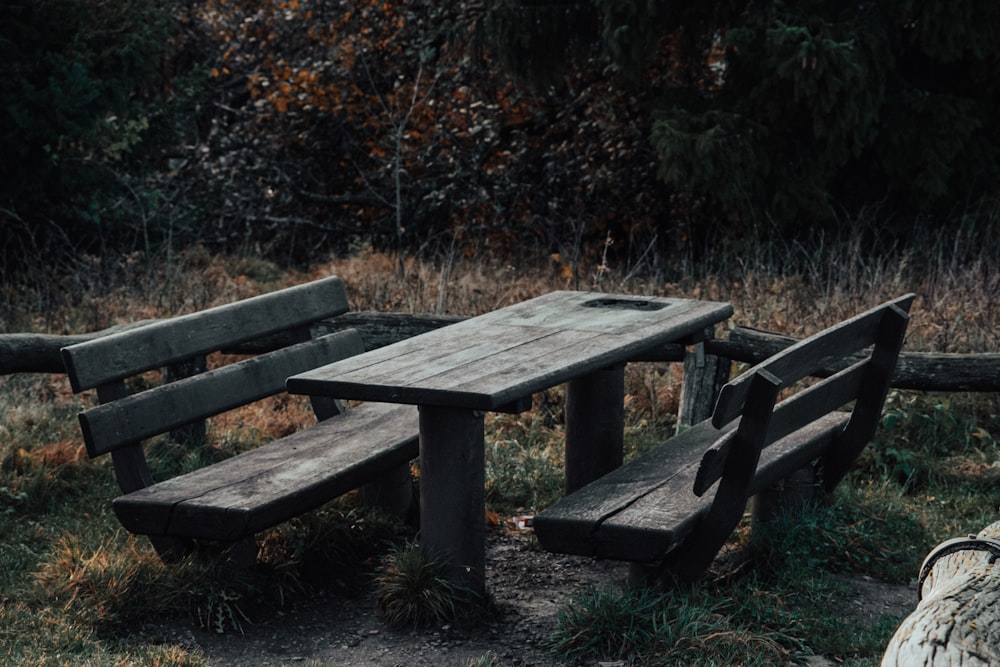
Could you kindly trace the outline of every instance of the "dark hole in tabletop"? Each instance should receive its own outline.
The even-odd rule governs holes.
[[[669,305],[668,303],[637,299],[599,298],[582,303],[583,307],[596,308],[651,311],[663,309]]]

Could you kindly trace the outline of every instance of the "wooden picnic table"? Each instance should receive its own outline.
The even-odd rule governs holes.
[[[451,579],[479,594],[485,593],[484,412],[520,412],[530,408],[532,394],[566,382],[566,489],[571,492],[623,463],[624,363],[665,344],[696,344],[712,336],[714,326],[732,316],[731,304],[665,297],[644,297],[586,292],[557,291],[290,377],[285,386],[293,394],[419,405],[421,542],[426,550],[449,561]]]

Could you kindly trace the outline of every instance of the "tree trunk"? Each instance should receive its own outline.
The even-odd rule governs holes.
[[[921,571],[921,598],[916,608],[898,627],[887,648],[882,661],[882,667],[988,666],[1000,664],[1000,569],[996,562],[1000,557],[1000,520],[984,528],[978,535],[966,540],[952,540],[943,544],[930,554]]]

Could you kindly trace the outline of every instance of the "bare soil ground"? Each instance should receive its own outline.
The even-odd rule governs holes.
[[[144,633],[203,653],[212,667],[304,665],[387,667],[462,667],[470,660],[492,653],[506,666],[519,667],[551,665],[553,660],[541,645],[555,628],[558,612],[576,592],[590,585],[623,581],[627,574],[626,564],[551,554],[537,549],[527,533],[497,531],[490,534],[487,547],[487,585],[499,613],[487,625],[470,628],[454,626],[416,630],[394,630],[378,618],[373,591],[353,599],[331,596],[310,600],[265,621],[244,626],[244,633],[230,632],[219,634],[197,629],[188,621],[146,628]],[[890,585],[863,578],[849,580],[853,594],[843,600],[844,614],[875,621],[881,614],[907,615],[916,604],[915,587]],[[807,663],[819,667],[837,663],[817,656]]]

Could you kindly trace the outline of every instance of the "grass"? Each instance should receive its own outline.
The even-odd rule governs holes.
[[[479,599],[479,595],[450,581],[447,577],[449,564],[428,554],[417,542],[408,542],[393,547],[383,558],[375,574],[375,582],[378,591],[376,602],[378,613],[390,625],[396,627],[427,628],[456,623],[472,624],[489,615],[490,601]]]
[[[235,571],[209,550],[174,566],[160,563],[144,540],[125,535],[109,509],[116,489],[108,462],[87,460],[74,415],[94,397],[72,395],[62,375],[0,376],[0,655],[0,665],[205,665],[206,657],[169,642],[145,640],[133,630],[151,620],[173,615],[212,632],[240,633],[248,620],[273,614],[292,600],[318,592],[350,596],[380,578],[385,590],[430,573],[417,590],[432,589],[434,566],[408,547],[413,531],[343,499],[258,537],[259,564],[253,571]],[[764,526],[743,525],[702,583],[666,596],[605,587],[584,592],[561,612],[550,649],[556,659],[620,660],[634,664],[768,664],[816,653],[853,665],[876,665],[898,617],[846,618],[840,611],[849,578],[863,576],[886,582],[910,582],[927,550],[944,539],[977,531],[993,520],[1000,502],[1000,402],[994,394],[938,395],[899,391],[891,394],[882,427],[845,483],[831,497]],[[171,267],[81,259],[80,274],[65,276],[58,291],[43,279],[4,293],[2,328],[7,331],[82,332],[129,320],[178,314],[330,274],[345,278],[353,309],[476,314],[554,289],[571,287],[551,259],[514,266],[497,261],[407,262],[406,281],[397,279],[395,258],[370,251],[296,273],[256,259],[217,257],[197,248],[176,255]],[[997,269],[973,255],[971,239],[967,248],[930,244],[927,257],[894,252],[866,261],[847,244],[830,247],[828,258],[778,247],[740,257],[721,255],[697,275],[647,277],[620,283],[605,275],[600,289],[730,300],[736,308],[735,323],[797,335],[808,334],[882,300],[911,290],[917,293],[906,349],[957,352],[998,351]],[[502,517],[536,511],[559,497],[562,483],[562,392],[557,388],[536,397],[533,411],[520,415],[490,415],[487,420],[487,503]],[[158,474],[174,474],[232,454],[295,428],[308,418],[308,407],[295,400],[278,400],[234,413],[209,424],[207,446],[194,452],[162,438],[151,445]],[[626,444],[629,456],[671,435],[678,404],[679,364],[630,365],[626,379]],[[439,613],[412,607],[389,612],[408,625]],[[475,664],[501,667],[502,660],[488,654]],[[446,590],[436,607],[448,613]],[[984,258],[996,254],[979,241]],[[947,261],[959,249],[965,260]]]

